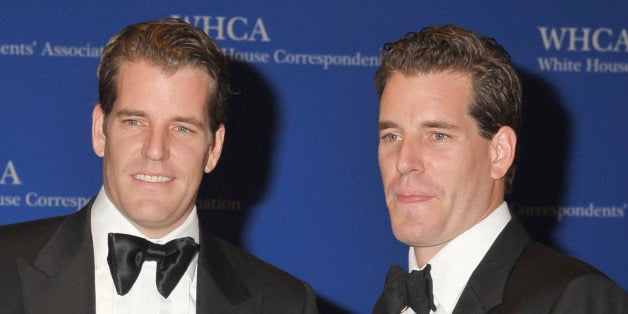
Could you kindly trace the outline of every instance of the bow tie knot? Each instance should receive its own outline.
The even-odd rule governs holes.
[[[162,245],[153,243],[145,239],[125,234],[109,233],[108,238],[109,251],[107,259],[117,293],[122,296],[128,293],[139,276],[144,261],[157,261],[156,283],[159,293],[166,299],[176,286],[187,269],[189,264],[200,247],[192,238],[188,237],[173,240]]]
[[[428,264],[424,269],[420,271],[414,270],[409,273],[396,264],[390,267],[386,278],[386,282],[383,297],[383,302],[387,313],[399,314],[404,309],[408,307],[412,308],[416,314],[429,313],[430,309],[435,312],[436,308],[433,300],[432,281],[430,273],[431,265]]]

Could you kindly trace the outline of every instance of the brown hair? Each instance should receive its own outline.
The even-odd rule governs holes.
[[[388,80],[392,74],[397,72],[410,75],[455,71],[469,74],[471,78],[473,98],[469,108],[469,113],[477,122],[482,136],[490,140],[502,126],[509,126],[518,134],[520,129],[521,119],[522,88],[520,78],[504,48],[493,39],[478,35],[472,31],[452,25],[423,28],[419,33],[412,32],[392,43],[385,43],[380,54],[382,63],[375,76],[375,85],[377,93],[381,96]],[[515,168],[514,163],[506,175],[505,192],[510,192]]]
[[[111,38],[103,51],[100,64],[98,68],[99,88],[99,100],[106,118],[112,110],[117,97],[117,87],[120,65],[127,62],[145,61],[158,67],[166,73],[173,73],[184,67],[198,68],[207,72],[214,82],[211,87],[207,104],[210,123],[210,130],[213,137],[219,125],[224,123],[226,118],[227,99],[229,92],[227,60],[219,47],[201,30],[180,19],[169,18],[161,20],[129,25]]]

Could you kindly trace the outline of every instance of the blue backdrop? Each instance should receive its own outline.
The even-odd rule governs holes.
[[[3,1],[0,20],[0,225],[73,212],[98,192],[101,182],[101,160],[92,153],[90,134],[91,112],[97,100],[96,70],[102,48],[111,36],[128,24],[171,16],[184,18],[213,36],[231,59],[232,87],[237,93],[231,100],[225,150],[217,171],[204,179],[199,202],[200,212],[216,233],[310,283],[321,298],[321,311],[368,313],[381,290],[388,265],[395,263],[406,264],[407,248],[393,238],[381,185],[377,161],[377,131],[378,99],[371,82],[378,65],[377,53],[382,44],[429,25],[452,23],[495,37],[509,51],[525,82],[524,126],[520,139],[517,176],[511,205],[537,239],[597,266],[627,290],[628,286],[626,168],[628,37],[626,26],[627,1],[530,1],[506,4],[502,1],[293,1],[215,0],[211,1],[100,1],[96,2],[76,1]]]

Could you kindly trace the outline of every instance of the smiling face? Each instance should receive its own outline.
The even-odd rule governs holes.
[[[176,228],[187,218],[194,206],[196,195],[204,172],[210,172],[215,167],[221,152],[224,135],[224,125],[219,127],[213,144],[210,132],[207,102],[212,81],[208,74],[198,69],[184,67],[171,74],[166,74],[158,68],[143,62],[126,62],[119,67],[118,96],[112,111],[106,120],[100,104],[95,107],[93,115],[93,146],[97,155],[103,158],[103,176],[105,192],[117,209],[139,230],[146,235],[153,238],[162,236]],[[105,132],[102,123],[106,123]]]
[[[491,213],[503,200],[503,177],[514,157],[514,133],[509,127],[503,127],[492,140],[481,137],[477,123],[469,113],[469,106],[472,100],[471,81],[467,75],[455,72],[409,75],[394,72],[387,82],[381,97],[379,123],[380,142],[378,154],[386,200],[394,233],[398,240],[414,247],[438,249]]]

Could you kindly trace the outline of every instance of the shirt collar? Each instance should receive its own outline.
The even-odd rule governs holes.
[[[490,215],[452,240],[434,255],[428,262],[431,266],[431,275],[433,282],[433,293],[435,298],[448,313],[452,313],[459,298],[471,275],[493,243],[511,218],[507,204],[504,202],[495,209]],[[414,248],[410,246],[409,253],[409,270],[419,270],[415,255]]]
[[[107,265],[108,243],[108,233],[123,233],[147,239],[152,242],[162,244],[174,239],[187,236],[191,237],[199,244],[199,222],[195,206],[184,222],[177,228],[160,238],[154,239],[150,239],[144,235],[119,212],[105,193],[104,187],[101,188],[91,208],[91,228],[94,250],[94,255],[95,269],[102,267]],[[192,261],[188,269],[187,274],[193,279],[198,258],[198,254]]]

